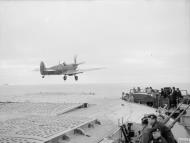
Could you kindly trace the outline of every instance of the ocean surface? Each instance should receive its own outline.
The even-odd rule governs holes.
[[[134,84],[127,83],[111,84],[80,84],[76,83],[72,84],[63,84],[65,83],[57,85],[56,84],[48,85],[1,85],[0,88],[0,101],[4,102],[5,101],[34,101],[39,102],[37,101],[56,102],[62,102],[58,100],[61,98],[65,98],[64,103],[66,99],[71,101],[72,102],[76,102],[81,100],[79,99],[90,98],[120,98],[122,94],[122,92],[129,92],[129,90],[133,88],[138,86],[142,88],[149,87],[151,86],[150,85]],[[151,87],[154,89],[159,89],[166,86],[174,86],[179,88],[182,90],[187,90],[189,94],[190,92],[190,83],[182,84],[152,84]],[[185,94],[185,91],[181,93]]]

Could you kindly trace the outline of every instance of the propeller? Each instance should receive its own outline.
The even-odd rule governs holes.
[[[75,55],[74,58],[74,64],[77,64],[77,55]]]
[[[74,64],[76,65],[80,65],[86,63],[84,62],[77,63],[77,55],[75,55],[74,58]]]

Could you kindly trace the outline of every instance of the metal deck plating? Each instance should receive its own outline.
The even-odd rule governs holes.
[[[5,112],[10,114],[13,113],[18,113],[27,114],[23,117],[21,117],[9,119],[5,121],[0,122],[0,143],[43,143],[51,140],[63,135],[64,134],[72,131],[77,128],[94,121],[95,119],[90,118],[86,117],[76,116],[71,115],[69,116],[65,114],[63,114],[67,112],[75,109],[82,106],[82,104],[66,103],[29,103],[24,102],[20,103],[4,103],[0,104],[0,113],[4,113]]]
[[[12,137],[1,137],[0,139],[0,143],[42,143],[42,142],[37,140],[31,139],[20,138]]]
[[[95,121],[95,119],[91,119],[86,117],[63,116],[42,116],[44,117],[36,116],[30,116],[27,118],[20,118],[8,120],[2,123],[1,121],[0,130],[0,135],[1,133],[0,139],[0,143],[1,141],[4,143],[9,143],[9,141],[14,140],[18,141],[23,140],[32,139],[38,141],[45,142],[53,139],[62,135],[75,129],[91,122]]]

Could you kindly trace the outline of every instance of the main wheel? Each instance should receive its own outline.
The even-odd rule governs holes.
[[[45,76],[42,76],[43,79]]]
[[[65,81],[67,78],[66,74],[63,78]]]
[[[75,76],[75,80],[77,81],[78,80],[78,76]]]

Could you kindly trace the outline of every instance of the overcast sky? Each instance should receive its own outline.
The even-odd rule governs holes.
[[[34,2],[30,1],[0,1],[0,84],[8,83],[11,84],[33,84],[56,83],[63,83],[62,76],[53,76],[42,79],[40,73],[31,71],[40,65],[40,61],[44,60],[47,66],[57,65],[59,61],[69,63],[73,62],[73,56],[78,54],[78,61],[85,61],[87,64],[79,66],[82,69],[96,67],[106,67],[106,69],[86,73],[79,75],[79,83],[106,83],[131,82],[152,83],[189,82],[190,76],[190,0],[96,0],[81,0],[36,1]],[[69,77],[67,83],[73,83],[75,78]]]

